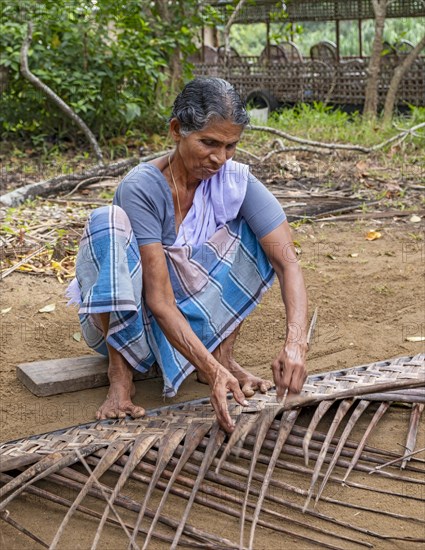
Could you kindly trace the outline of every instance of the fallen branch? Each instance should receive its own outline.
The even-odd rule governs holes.
[[[297,137],[275,128],[263,126],[250,125],[251,130],[267,132],[277,135],[289,141],[306,145],[311,146],[309,149],[300,149],[303,150],[307,150],[311,152],[321,152],[320,149],[341,150],[356,151],[368,154],[379,150],[394,142],[402,141],[408,137],[408,135],[414,134],[417,130],[425,127],[425,123],[421,123],[413,127],[405,130],[385,141],[371,147],[366,147],[358,145],[320,142]],[[280,150],[272,151],[273,154],[280,152],[292,151],[298,148],[290,148],[283,146]],[[270,152],[266,157],[271,156]],[[316,149],[311,149],[313,146]]]
[[[116,177],[124,173],[141,162],[145,162],[163,155],[168,151],[160,151],[141,158],[133,157],[126,159],[107,165],[98,165],[88,170],[79,173],[56,176],[48,180],[27,185],[0,196],[0,202],[5,206],[16,206],[26,200],[37,196],[44,197],[50,194],[55,194],[73,189],[76,184],[87,179],[109,177]]]
[[[275,139],[271,145],[273,149],[268,153],[261,158],[259,162],[264,162],[270,159],[274,155],[286,152],[310,152],[315,153],[320,152],[316,148],[305,146],[288,147],[284,145],[282,139]],[[321,153],[325,154],[331,154],[331,151],[320,151]],[[277,144],[280,148],[275,148]]]
[[[104,164],[103,156],[100,148],[94,135],[85,123],[59,96],[30,71],[28,64],[28,50],[32,39],[33,25],[30,21],[28,25],[27,35],[22,45],[20,58],[21,70],[22,75],[35,87],[40,90],[69,118],[78,125],[88,140],[98,160],[102,164]]]
[[[320,221],[327,221],[331,222],[336,221],[359,221],[369,219],[381,219],[395,217],[406,217],[416,213],[412,211],[391,210],[386,212],[373,212],[354,214],[350,214],[320,218]],[[423,211],[418,213],[423,216],[425,213]]]

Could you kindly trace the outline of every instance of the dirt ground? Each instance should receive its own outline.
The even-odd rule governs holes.
[[[425,335],[425,254],[424,225],[413,223],[407,217],[397,221],[374,221],[304,224],[294,231],[294,237],[301,249],[301,259],[308,289],[310,310],[319,307],[319,315],[313,345],[308,358],[308,370],[312,373],[345,368],[391,357],[416,354],[424,350],[424,342],[407,342],[406,337]],[[0,310],[11,309],[0,316],[1,360],[1,440],[5,441],[93,420],[95,411],[106,394],[106,387],[43,398],[34,397],[16,378],[16,365],[23,362],[89,354],[84,341],[77,342],[73,336],[79,329],[76,310],[65,305],[64,286],[51,277],[14,273],[0,283],[1,299]],[[270,377],[270,362],[284,342],[284,311],[276,283],[251,317],[244,323],[237,346],[236,357],[244,367],[264,377]],[[393,414],[386,421],[384,431],[377,430],[378,442],[394,450],[405,441],[406,422]],[[164,405],[161,380],[136,382],[137,392],[135,401],[148,409]],[[177,397],[165,403],[183,401],[208,395],[208,388],[197,383],[192,375],[182,386]],[[7,525],[0,539],[1,546],[6,549],[32,548],[31,544]],[[257,547],[281,549],[281,539],[273,537]],[[424,502],[415,502],[411,511],[418,517],[424,517]],[[370,229],[379,230],[382,238],[368,242],[364,236]],[[381,518],[379,528],[382,533],[392,529],[392,519]],[[381,541],[378,548],[407,548],[406,544]],[[39,313],[39,308],[52,303],[57,305],[52,313]],[[292,540],[287,548],[310,548]],[[413,536],[423,536],[423,525],[419,526]],[[424,447],[423,428],[417,447]],[[82,542],[72,547],[86,548]],[[119,548],[113,543],[106,548]],[[375,496],[370,496],[371,506]]]
[[[308,358],[308,368],[311,373],[343,368],[397,356],[416,354],[424,350],[424,342],[408,342],[405,337],[425,335],[425,245],[422,226],[405,221],[380,223],[368,222],[303,225],[294,231],[294,237],[301,248],[301,260],[308,290],[310,309],[320,308],[312,349]],[[66,306],[65,287],[52,277],[15,273],[1,282],[1,310],[12,309],[0,316],[1,338],[1,440],[7,440],[55,429],[92,420],[96,408],[101,402],[107,389],[99,388],[44,398],[36,398],[16,378],[16,365],[23,362],[77,356],[91,353],[83,341],[77,342],[72,336],[80,330],[76,310]],[[276,282],[255,312],[243,325],[236,351],[237,358],[244,367],[265,377],[271,376],[270,363],[283,344],[284,328],[284,311],[278,285]],[[138,382],[136,400],[148,408],[164,405],[161,380]],[[192,377],[182,385],[177,398],[166,400],[166,404],[207,395],[207,388],[195,382]],[[369,229],[379,229],[382,238],[367,242],[365,235]],[[52,302],[57,306],[52,313],[38,313],[39,309]]]

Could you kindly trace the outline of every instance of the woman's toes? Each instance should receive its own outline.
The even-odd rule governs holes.
[[[145,414],[145,409],[142,407],[137,406],[133,406],[130,410],[129,413],[132,417],[133,418],[139,418],[144,416]]]
[[[250,383],[246,383],[242,388],[242,392],[244,393],[245,397],[249,397],[253,396],[255,392],[252,388],[251,384]]]
[[[272,387],[272,383],[269,381],[262,381],[260,384],[260,389],[261,393],[265,393]]]

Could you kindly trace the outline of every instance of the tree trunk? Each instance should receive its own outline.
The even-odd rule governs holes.
[[[371,119],[376,118],[378,106],[378,87],[380,71],[382,48],[383,50],[383,37],[386,15],[386,10],[390,0],[372,0],[372,3],[375,15],[375,33],[368,70],[368,75],[365,94],[364,115]]]
[[[401,64],[396,67],[386,96],[384,108],[383,122],[384,126],[390,123],[395,105],[397,92],[401,81],[403,77],[420,54],[423,48],[425,48],[425,34],[415,47],[405,58]]]
[[[230,70],[229,62],[231,56],[230,43],[230,31],[231,27],[235,20],[238,14],[244,5],[247,0],[239,0],[239,1],[225,26],[224,32],[224,36],[225,58],[224,62],[226,69],[226,77],[227,79],[229,74]]]
[[[179,45],[176,46],[170,60],[169,66],[170,74],[167,85],[169,89],[171,98],[175,95],[176,90],[181,87],[182,75],[182,70],[181,53]],[[155,0],[156,7],[161,19],[168,25],[172,26],[173,15],[170,11],[168,3],[168,0]],[[179,6],[183,9],[181,3]]]

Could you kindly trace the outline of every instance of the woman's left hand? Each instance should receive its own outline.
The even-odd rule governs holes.
[[[276,387],[278,400],[283,398],[287,389],[289,393],[297,394],[301,392],[304,383],[307,377],[306,360],[305,358],[308,345],[297,342],[287,342],[272,364],[273,377]]]

